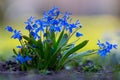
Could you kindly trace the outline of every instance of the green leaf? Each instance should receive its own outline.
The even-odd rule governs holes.
[[[60,41],[59,46],[57,46],[57,48],[53,54],[54,55],[49,56],[52,57],[50,59],[50,63],[48,64],[52,63],[57,62],[56,60],[59,54],[60,56],[61,52],[61,48],[65,45],[67,44],[68,37],[67,33],[66,35],[65,33]]]
[[[50,37],[54,45],[55,43],[56,45],[56,39],[54,30],[53,32],[52,30],[51,35]]]
[[[63,46],[61,50],[64,51],[65,51],[69,49],[74,47],[74,44],[72,43],[68,44],[64,46]]]
[[[60,61],[59,66],[58,64],[57,70],[59,70],[64,64],[66,60],[69,56],[70,55],[75,53],[73,52],[75,52],[80,49],[84,47],[88,42],[88,40],[86,40],[84,41],[73,48],[69,50],[65,53],[64,54],[66,55],[63,55],[61,60]]]
[[[24,35],[22,37],[26,40],[31,43],[36,44],[36,40],[35,42],[34,38],[30,38]]]
[[[59,49],[57,49],[50,57],[49,55],[50,58],[46,64],[46,65],[45,69],[52,65],[53,66],[57,64],[55,63],[59,61],[57,60],[59,53],[60,55],[61,49],[60,47]]]
[[[22,36],[25,40],[30,41],[31,39],[30,38],[24,35]]]
[[[18,54],[14,48],[13,50],[14,54],[17,55],[18,55]]]
[[[64,34],[59,43],[58,48],[67,44],[68,39],[69,39],[67,34]]]
[[[42,41],[40,40],[42,39],[39,39],[36,44],[37,48],[36,48],[38,52],[38,53],[42,59],[44,56],[44,52],[43,47],[44,49]]]
[[[52,57],[52,46],[48,43],[50,42],[45,41],[45,50],[44,54],[44,58],[47,62],[49,59],[51,55]]]
[[[57,48],[60,43],[60,41],[61,41],[64,34],[64,30],[63,30],[60,35],[56,43],[56,46]]]
[[[74,59],[82,58],[86,56],[89,56],[95,54],[95,50],[89,50],[87,51],[74,54],[68,58],[67,58],[66,62]]]

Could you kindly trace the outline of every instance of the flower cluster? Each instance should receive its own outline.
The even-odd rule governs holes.
[[[81,53],[76,54],[76,52],[88,44],[88,40],[84,40],[84,41],[76,45],[75,42],[77,42],[81,36],[83,36],[83,34],[79,32],[79,28],[80,30],[82,27],[78,19],[74,22],[72,22],[71,13],[67,12],[65,14],[61,13],[59,9],[56,7],[54,7],[48,11],[43,13],[43,17],[40,19],[36,19],[35,17],[31,17],[24,23],[26,24],[25,29],[26,30],[28,31],[28,35],[24,35],[18,30],[14,30],[11,26],[7,26],[6,29],[7,30],[13,34],[11,38],[19,40],[21,45],[17,46],[19,49],[18,53],[14,48],[13,51],[16,55],[15,59],[19,62],[23,69],[29,69],[29,68],[41,70],[55,70],[57,71],[63,68],[65,64],[79,57],[81,58],[92,54],[93,50],[89,52],[85,52],[84,54],[80,52]],[[118,45],[113,45],[108,42],[105,43],[107,44],[101,43],[99,40],[98,43],[100,50],[98,50],[98,53],[102,56],[106,56],[107,53],[111,51],[112,48],[116,48],[117,46]],[[78,39],[78,40],[75,40],[73,44],[73,42],[69,42],[70,38],[74,35],[79,38]],[[30,64],[26,63],[30,60]]]
[[[78,31],[82,27],[78,19],[75,23],[72,22],[71,13],[67,12],[64,14],[63,15],[57,7],[54,7],[48,11],[43,13],[43,17],[40,19],[36,19],[35,17],[31,17],[25,22],[24,23],[26,24],[25,29],[26,30],[29,32],[28,36],[22,34],[21,31],[14,30],[11,26],[7,26],[6,29],[7,30],[12,33],[14,33],[11,38],[19,40],[21,45],[16,47],[20,49],[20,51],[18,52],[14,50],[14,52],[16,55],[16,59],[20,64],[24,64],[25,70],[27,67],[25,66],[30,66],[34,68],[41,69],[39,70],[46,69],[51,69],[58,70],[62,68],[65,64],[70,55],[72,54],[83,47],[88,43],[88,40],[86,40],[76,46],[72,46],[76,44],[70,43],[68,44],[69,39],[74,35],[76,35],[76,37],[80,37],[84,35]],[[27,64],[27,60],[31,62],[31,64]]]
[[[113,48],[117,49],[117,45],[116,44],[112,44],[107,41],[105,42],[107,43],[101,43],[99,39],[97,45],[101,48],[98,50],[98,54],[102,55],[100,56],[106,56],[109,52],[110,54],[110,52]]]
[[[46,33],[45,30],[49,30],[50,32],[54,31],[55,32],[61,32],[63,28],[64,30],[65,28],[65,30],[70,32],[71,34],[73,31],[73,29],[79,28],[79,25],[81,28],[81,25],[78,19],[75,23],[71,23],[72,18],[70,18],[70,16],[71,14],[67,12],[65,13],[63,17],[59,18],[59,15],[60,17],[62,13],[61,13],[57,7],[55,7],[53,8],[47,12],[44,12],[43,15],[42,19],[37,19],[36,21],[34,17],[30,17],[27,21],[26,23],[25,21],[26,27],[25,26],[26,30],[30,31],[30,33],[34,38],[35,39],[40,39],[40,38],[42,35],[40,37],[39,32],[42,32],[45,37]],[[77,32],[76,35],[78,37],[82,36],[84,35],[79,32]]]

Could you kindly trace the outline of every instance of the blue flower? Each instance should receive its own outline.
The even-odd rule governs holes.
[[[28,25],[24,28],[27,30],[32,30],[32,29],[31,25]]]
[[[41,27],[39,27],[34,31],[37,33],[40,31],[44,32],[44,28],[40,26]]]
[[[52,20],[51,24],[52,22],[52,25],[58,25],[59,24],[59,20]]]
[[[54,27],[54,31],[56,32],[60,32],[61,30],[61,28],[59,27]]]
[[[99,39],[97,45],[101,48],[99,49],[104,48],[106,47],[105,44],[100,42],[100,41]]]
[[[103,50],[98,50],[98,54],[101,56],[107,56],[108,51],[105,49],[101,49]]]
[[[55,32],[60,32],[61,31],[60,27],[55,26],[51,26],[49,30],[50,30],[50,32],[54,31]]]
[[[47,35],[47,33],[44,33],[43,36],[46,37]]]
[[[59,10],[55,5],[53,8],[48,11],[48,14],[51,16],[56,16],[60,15],[61,12]]]
[[[76,21],[75,25],[79,25],[80,24],[79,20],[76,20]]]
[[[78,27],[74,24],[70,24],[69,28],[69,32],[72,33],[73,32],[73,28],[74,28]]]
[[[34,43],[32,46],[33,48],[37,48],[37,47]]]
[[[39,19],[34,22],[39,25],[41,26],[39,27],[43,27],[43,21],[42,21]]]
[[[79,32],[76,32],[76,37],[79,37],[84,35]]]
[[[37,24],[36,24],[34,19],[36,18],[31,16],[25,23],[26,24],[27,24],[25,28],[25,29],[30,31],[34,29],[33,28],[37,27]]]
[[[67,12],[66,12],[63,17],[63,18],[67,20],[68,19],[69,19],[72,14],[73,13]]]
[[[33,28],[37,28],[37,25],[36,22],[33,26]]]
[[[30,34],[34,37],[35,41],[37,38],[40,39],[40,36],[36,33],[38,32],[35,32],[31,31]]]
[[[61,25],[65,27],[66,30],[68,30],[69,24],[66,19],[60,19]]]
[[[28,21],[24,23],[28,25],[29,25],[33,24],[34,20],[35,17],[32,17],[32,16],[27,20]]]
[[[21,64],[28,62],[26,61],[31,61],[33,59],[31,57],[27,56],[23,57],[20,53],[16,56],[16,60]]]
[[[115,44],[114,43],[113,48],[117,49],[117,45]]]
[[[15,46],[18,48],[22,48],[22,46]]]
[[[4,28],[10,32],[13,32],[13,30],[11,26],[6,26],[8,27]]]
[[[23,64],[25,62],[24,57],[19,54],[21,53],[19,53],[16,58],[17,61],[21,64]]]
[[[28,56],[27,55],[24,59],[25,62],[33,60],[32,59],[32,58]]]
[[[22,36],[20,32],[21,31],[14,30],[14,34],[11,38],[22,40]]]
[[[6,28],[4,28],[10,32],[13,32],[14,33],[11,38],[17,39],[21,40],[22,38],[21,32],[16,30],[13,30],[12,27],[8,26]]]
[[[102,55],[100,56],[106,56],[109,52],[110,54],[110,52],[113,48],[116,49],[117,49],[117,45],[116,44],[112,44],[107,41],[105,42],[107,43],[101,43],[99,39],[97,45],[101,48],[98,50],[98,54]]]

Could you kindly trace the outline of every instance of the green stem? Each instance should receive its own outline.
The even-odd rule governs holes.
[[[70,38],[81,28],[78,29],[77,27],[76,29],[70,36],[68,40],[69,42]]]

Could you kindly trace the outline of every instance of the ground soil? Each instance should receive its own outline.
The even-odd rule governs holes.
[[[101,70],[103,71],[93,72],[84,72],[80,71],[80,68],[79,67],[71,70],[66,70],[64,69],[58,72],[51,71],[51,73],[44,75],[46,74],[42,74],[37,71],[33,70],[34,71],[21,71],[19,64],[15,63],[17,62],[11,61],[7,61],[3,62],[0,62],[0,80],[115,80],[113,73],[114,72],[106,71]]]
[[[82,73],[75,70],[63,70],[54,74],[48,75],[34,73],[32,72],[33,73],[29,72],[30,73],[22,72],[0,72],[0,80],[115,80],[114,75],[113,77],[113,73]]]

